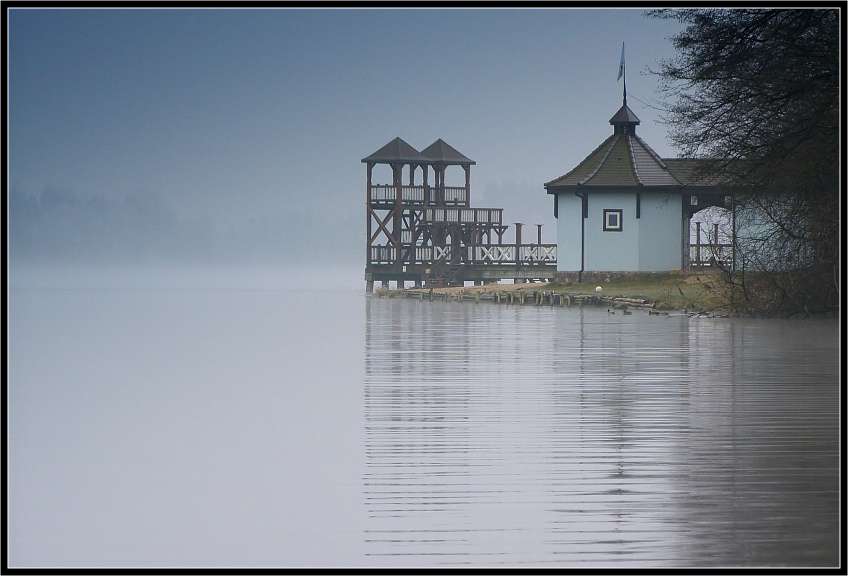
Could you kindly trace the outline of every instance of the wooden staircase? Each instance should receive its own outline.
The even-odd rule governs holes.
[[[433,287],[439,287],[448,286],[455,281],[461,274],[466,265],[462,262],[461,253],[450,260],[443,258],[436,262],[431,268],[426,280],[426,285]]]

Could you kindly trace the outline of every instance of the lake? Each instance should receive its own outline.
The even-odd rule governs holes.
[[[606,308],[501,305],[380,298],[366,295],[360,272],[319,275],[276,270],[11,270],[8,300],[8,561],[10,567],[528,567],[622,568],[838,566],[840,558],[840,441],[839,320],[770,320],[691,318],[687,315],[607,314]]]

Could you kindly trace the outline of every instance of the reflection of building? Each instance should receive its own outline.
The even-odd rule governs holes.
[[[397,298],[366,298],[364,409],[366,469],[362,480],[367,516],[365,552],[375,565],[482,565],[531,562],[538,558],[538,545],[546,535],[546,505],[542,471],[551,463],[544,457],[552,440],[544,423],[551,417],[546,391],[549,384],[543,358],[555,357],[551,335],[557,313],[566,310],[467,304],[446,304]]]
[[[367,554],[373,561],[402,559],[406,562],[451,551],[460,554],[468,547],[461,534],[444,531],[444,525],[461,525],[468,512],[471,496],[453,489],[469,477],[469,407],[471,391],[461,367],[468,362],[470,341],[463,332],[441,332],[448,306],[435,307],[409,300],[367,298],[366,303],[364,411],[366,430],[366,471],[363,479],[368,518]],[[469,312],[471,307],[457,306],[460,312]],[[457,362],[444,362],[444,358],[459,358]]]
[[[561,277],[579,276],[583,272],[639,272],[678,271],[705,264],[714,256],[730,263],[732,256],[729,246],[715,246],[715,241],[691,250],[690,225],[693,214],[708,207],[717,206],[729,209],[732,205],[731,192],[713,182],[699,181],[696,176],[697,161],[688,159],[661,159],[635,132],[640,121],[627,105],[625,96],[623,105],[610,120],[614,128],[613,134],[576,167],[564,175],[545,184],[546,192],[554,196],[554,215],[557,219],[558,271]]]
[[[482,282],[506,278],[521,279],[552,278],[556,268],[556,246],[541,244],[541,225],[537,244],[522,244],[520,223],[516,223],[515,242],[505,243],[504,234],[508,227],[503,221],[501,208],[472,208],[470,200],[470,169],[474,162],[440,139],[420,153],[400,138],[396,138],[361,161],[367,165],[367,195],[366,282],[370,291],[375,281],[437,285],[462,284],[466,281]],[[464,170],[463,185],[453,186],[446,185],[446,170],[454,165]],[[387,184],[374,183],[374,170],[388,164]],[[417,185],[415,175],[420,168],[423,177]],[[403,170],[408,169],[408,183],[403,183]]]

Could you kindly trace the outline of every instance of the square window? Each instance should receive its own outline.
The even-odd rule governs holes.
[[[622,231],[622,209],[606,209],[603,211],[604,223],[604,231]]]

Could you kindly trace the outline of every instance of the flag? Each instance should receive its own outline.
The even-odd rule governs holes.
[[[617,81],[621,79],[624,73],[625,63],[624,41],[622,44],[622,48],[620,62],[618,72]]]

